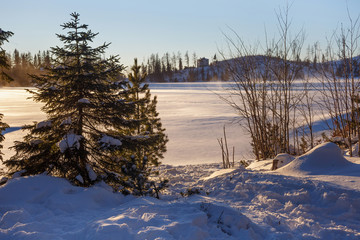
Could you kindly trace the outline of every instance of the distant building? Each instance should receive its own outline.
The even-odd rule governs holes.
[[[197,67],[204,67],[209,66],[209,59],[205,58],[201,58],[197,60]]]

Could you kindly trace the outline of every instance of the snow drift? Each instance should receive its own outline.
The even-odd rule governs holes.
[[[170,186],[160,200],[154,198],[126,196],[112,192],[112,188],[102,183],[89,188],[74,187],[64,179],[42,175],[12,179],[0,188],[0,239],[67,239],[121,239],[126,240],[159,239],[163,240],[184,239],[188,240],[227,239],[231,240],[240,239],[250,240],[273,239],[285,240],[294,239],[360,239],[360,190],[347,190],[322,182],[276,174],[272,171],[266,172],[251,171],[244,169],[236,169],[225,174],[220,165],[209,164],[207,165],[192,165],[175,167],[167,165],[159,167],[160,175],[170,180]],[[180,193],[187,189],[199,189],[187,197],[181,197]]]
[[[257,233],[258,227],[247,217],[238,211],[227,206],[222,206],[204,201],[202,198],[190,202],[185,198],[175,201],[158,200],[154,198],[146,197],[137,198],[132,196],[124,196],[119,193],[113,193],[112,188],[103,183],[87,188],[72,186],[67,180],[43,175],[27,177],[20,177],[9,181],[4,185],[0,187],[0,239],[85,239],[121,239],[125,240],[160,239],[240,239],[260,239]]]
[[[340,148],[336,144],[329,142],[318,145],[314,148],[303,155],[294,159],[293,161],[281,168],[276,171],[284,174],[288,173],[294,175],[318,175],[335,174],[345,168],[347,168],[354,164],[345,159]]]

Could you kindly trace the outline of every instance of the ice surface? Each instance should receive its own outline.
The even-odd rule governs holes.
[[[167,151],[164,155],[163,163],[174,165],[181,165],[199,163],[212,163],[221,161],[221,150],[218,144],[217,138],[223,137],[223,126],[226,126],[227,137],[229,148],[235,147],[235,160],[237,161],[251,156],[249,137],[245,132],[236,122],[236,114],[233,109],[223,102],[220,99],[215,93],[221,93],[226,83],[215,83],[163,83],[150,84],[151,93],[158,96],[158,101],[157,110],[159,111],[162,123],[165,128],[169,138],[167,145]]]
[[[39,122],[46,118],[45,113],[40,111],[41,104],[33,101],[28,98],[32,95],[23,88],[7,87],[9,88],[0,88],[0,105],[1,113],[4,114],[4,121],[10,125],[10,127],[20,127],[26,124],[31,124],[35,121]]]
[[[236,116],[233,109],[219,99],[215,92],[219,93],[227,83],[215,83],[151,83],[150,87],[152,95],[157,95],[158,99],[157,109],[160,114],[161,121],[168,135],[170,140],[167,144],[167,151],[161,161],[167,164],[178,165],[198,163],[212,163],[221,161],[221,151],[218,145],[217,139],[223,136],[222,130],[224,125],[226,125],[228,143],[230,148],[235,145],[235,161],[237,161],[251,156],[251,151],[249,141],[249,137],[237,124],[233,122]],[[12,127],[19,127],[26,124],[30,124],[34,121],[40,121],[46,118],[45,114],[40,110],[42,104],[34,102],[30,99],[28,99],[31,95],[22,88],[0,88],[0,108],[4,116],[4,121],[8,123]],[[21,138],[26,132],[18,131],[19,132],[8,137],[4,142],[22,139]],[[5,159],[10,157],[14,152],[6,151]],[[11,146],[12,142],[6,143],[6,145]]]

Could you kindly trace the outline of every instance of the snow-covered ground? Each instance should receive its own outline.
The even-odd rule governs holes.
[[[220,164],[203,164],[199,165],[176,166],[164,165],[160,167],[160,174],[170,180],[170,186],[159,200],[146,197],[137,198],[112,192],[110,188],[101,183],[88,189],[72,186],[66,180],[47,176],[37,176],[13,179],[0,188],[0,239],[200,239],[335,239],[360,239],[360,189],[350,189],[325,181],[308,178],[307,174],[292,176],[288,176],[286,171],[271,172],[248,170],[240,167],[230,170],[220,169]],[[309,169],[316,169],[318,160],[312,155],[298,159]],[[337,158],[335,162],[341,162],[341,158]]]
[[[0,187],[0,239],[213,239],[360,239],[360,158],[344,158],[340,150],[332,144],[324,144],[294,160],[288,165],[275,171],[269,171],[272,161],[254,162],[247,170],[238,165],[233,169],[221,169],[221,157],[216,138],[222,137],[222,125],[227,124],[229,146],[236,146],[236,161],[249,156],[249,139],[240,128],[230,126],[229,122],[235,116],[231,109],[223,103],[211,91],[221,90],[218,83],[183,84],[155,84],[151,86],[152,93],[158,95],[158,109],[170,140],[167,153],[159,169],[162,176],[170,180],[169,187],[159,200],[146,197],[139,198],[113,193],[111,189],[102,183],[87,189],[72,186],[66,180],[42,175],[15,179]],[[24,99],[29,96],[23,89],[0,89],[0,111],[6,115],[5,120],[11,127],[6,134],[6,147],[23,135],[18,129],[22,124],[44,120],[44,115],[39,111],[40,105]],[[6,151],[6,159],[12,152]]]

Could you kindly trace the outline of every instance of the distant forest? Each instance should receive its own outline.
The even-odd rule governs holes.
[[[173,53],[166,53],[161,57],[157,54],[152,54],[146,61],[146,66],[144,63],[142,67],[148,74],[148,82],[188,82],[211,81],[224,81],[228,80],[225,66],[223,66],[222,62],[217,60],[216,53],[211,60],[205,59],[207,60],[207,64],[201,66],[200,67],[198,63],[199,59],[195,52],[191,55],[191,60],[187,51],[183,56],[179,51],[177,54]]]
[[[223,65],[217,59],[216,53],[212,58],[207,66],[197,67],[198,56],[194,51],[190,57],[188,51],[184,54],[180,53],[166,53],[161,57],[159,54],[151,54],[141,65],[141,69],[147,72],[147,82],[187,82],[210,81],[215,81],[228,80],[225,68],[221,67]],[[11,86],[15,87],[24,86],[32,86],[30,75],[34,74],[39,75],[52,65],[51,61],[50,51],[40,51],[34,55],[30,52],[20,53],[16,48],[13,53],[7,53],[6,55],[10,66],[9,70],[6,70],[7,74],[15,80],[10,83],[2,82],[3,86]]]
[[[147,82],[196,82],[219,81],[230,81],[229,65],[233,61],[237,62],[237,59],[222,60],[218,61],[216,53],[209,61],[209,64],[205,66],[198,66],[198,57],[196,53],[192,53],[190,58],[188,51],[184,54],[179,53],[165,53],[162,57],[157,54],[152,54],[140,64],[141,70],[147,72]],[[30,52],[24,53],[20,53],[16,48],[12,54],[7,53],[8,62],[11,68],[5,72],[15,80],[10,83],[2,81],[2,86],[10,86],[15,87],[28,86],[32,86],[30,74],[39,75],[52,65],[51,61],[50,51],[40,51],[33,56]],[[306,58],[303,61],[299,59],[296,63],[302,65],[303,69],[299,73],[297,78],[302,78],[304,68],[315,67],[319,64],[327,64],[323,57],[322,61],[318,62],[316,58],[312,59]],[[335,74],[340,77],[345,65],[342,60],[336,64],[336,69]],[[359,77],[359,66],[357,63],[360,59],[360,57],[355,57],[353,65],[356,67],[355,72],[355,77]],[[251,56],[257,58],[261,63],[263,56]]]
[[[7,86],[31,86],[31,79],[29,75],[34,74],[39,74],[47,68],[51,66],[51,59],[49,51],[38,52],[37,54],[33,55],[30,52],[26,53],[20,53],[16,48],[12,54],[7,53],[7,57],[9,65],[10,65],[10,69],[6,71],[9,76],[15,80],[10,83],[1,82]]]

